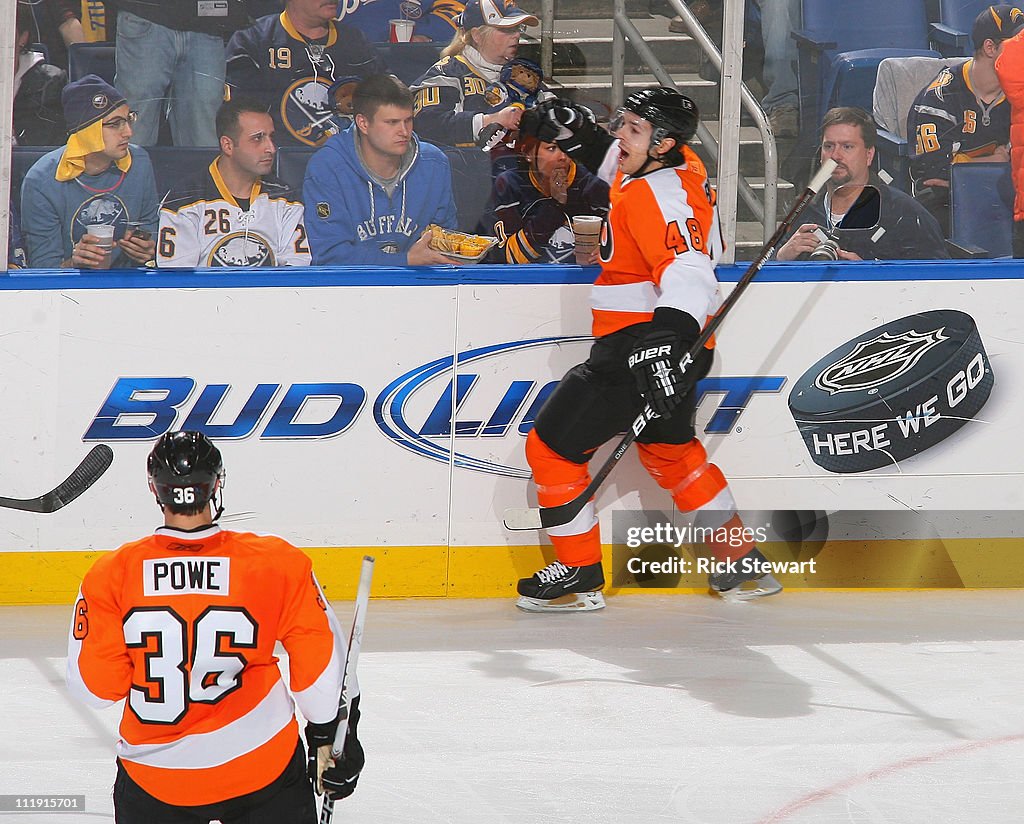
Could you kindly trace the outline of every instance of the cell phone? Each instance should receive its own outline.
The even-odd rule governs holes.
[[[134,238],[145,241],[150,240],[152,236],[152,233],[140,224],[128,222],[127,225],[127,229],[131,230]]]

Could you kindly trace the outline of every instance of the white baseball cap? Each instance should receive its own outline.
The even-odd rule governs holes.
[[[534,16],[516,6],[513,0],[468,0],[459,19],[459,26],[464,29],[469,29],[484,25],[499,27],[510,27],[522,25],[539,25],[538,19]]]

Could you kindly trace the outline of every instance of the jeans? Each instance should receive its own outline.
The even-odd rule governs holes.
[[[157,142],[161,116],[165,106],[174,144],[178,146],[217,146],[215,116],[224,96],[225,56],[223,40],[219,36],[170,29],[151,22],[126,11],[119,11],[117,21],[115,86],[127,99],[130,107],[140,113],[133,130],[133,143],[149,147]]]
[[[760,0],[762,34],[764,47],[764,79],[768,91],[761,105],[767,113],[782,107],[796,107],[798,103],[796,66],[797,58],[796,41],[790,36],[791,32],[799,30],[801,23],[801,0]]]

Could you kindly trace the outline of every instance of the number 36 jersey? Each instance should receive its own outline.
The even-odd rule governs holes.
[[[650,321],[656,308],[667,305],[692,315],[702,327],[722,304],[714,268],[724,251],[715,195],[702,162],[689,147],[684,147],[685,164],[671,168],[661,168],[636,178],[616,172],[610,193],[610,210],[602,227],[600,248],[601,272],[592,290],[593,334],[597,338],[635,324]],[[609,150],[609,157],[618,155],[617,141]]]
[[[157,258],[159,267],[243,267],[309,265],[311,257],[303,221],[303,205],[288,186],[272,177],[265,177],[254,185],[245,209],[229,191],[222,178],[215,158],[201,178],[169,194],[161,208]]]
[[[227,531],[213,525],[193,533],[162,527],[156,533],[101,557],[84,578],[70,629],[67,677],[71,694],[97,709],[126,698],[116,751],[127,772],[144,790],[166,803],[189,806],[211,803],[259,790],[280,775],[296,749],[298,732],[293,701],[281,678],[274,644],[280,640],[288,654],[291,692],[306,719],[320,723],[332,720],[338,711],[345,651],[337,621],[313,574],[309,557],[280,538]]]

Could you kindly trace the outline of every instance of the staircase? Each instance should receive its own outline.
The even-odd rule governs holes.
[[[555,7],[553,76],[547,83],[555,93],[572,99],[592,109],[599,120],[606,121],[610,114],[611,62],[613,31],[609,0],[556,0]],[[711,133],[718,139],[719,86],[716,81],[702,78],[699,73],[701,61],[700,48],[689,35],[670,32],[668,17],[650,12],[651,0],[627,0],[627,12],[648,45],[675,81],[680,91],[693,99],[702,113],[702,118]],[[740,172],[757,192],[763,189],[764,161],[760,133],[754,125],[743,125],[740,136]],[[736,235],[736,259],[753,259],[763,242],[762,225],[741,198],[738,207]],[[627,41],[625,92],[656,85],[657,81]],[[779,180],[779,217],[785,214],[792,200],[792,183]],[[528,36],[519,50],[521,55],[539,61],[540,53],[539,39]],[[706,163],[713,179],[718,170],[697,139],[692,145]],[[540,0],[520,0],[519,5],[540,16]],[[780,140],[779,155],[783,158],[789,146]],[[717,39],[719,32],[710,32]]]

